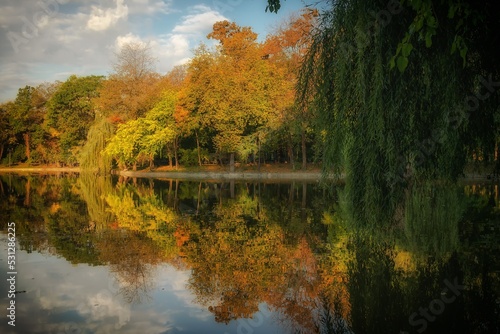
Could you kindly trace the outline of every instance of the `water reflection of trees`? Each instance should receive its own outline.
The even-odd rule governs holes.
[[[259,304],[265,302],[273,309],[281,314],[281,321],[291,328],[300,329],[301,332],[310,332],[315,325],[313,319],[317,316],[314,311],[318,302],[318,295],[321,285],[317,260],[308,240],[313,240],[317,243],[322,243],[322,239],[312,233],[310,227],[297,227],[301,221],[307,222],[311,217],[311,210],[304,215],[301,210],[302,201],[306,199],[305,186],[299,190],[293,185],[269,186],[267,194],[269,201],[259,195],[267,185],[239,184],[236,188],[234,197],[215,203],[210,217],[198,217],[194,220],[201,228],[192,235],[187,245],[186,260],[193,271],[188,285],[196,295],[200,303],[206,305],[215,317],[216,321],[227,323],[232,320],[244,317],[248,318],[258,311]],[[286,197],[285,204],[282,204],[282,196]]]
[[[154,284],[153,279],[155,271],[155,267],[163,261],[162,249],[148,238],[144,233],[135,231],[113,230],[101,233],[96,245],[99,250],[99,259],[110,266],[110,272],[114,274],[118,285],[117,290],[127,303],[139,303],[146,299],[150,298],[149,292],[154,288]]]
[[[331,193],[315,185],[299,182],[287,184],[244,183],[180,182],[172,180],[114,180],[110,178],[10,177],[3,176],[0,191],[2,210],[7,215],[3,221],[16,220],[22,249],[45,250],[61,254],[73,263],[108,264],[119,283],[119,290],[127,302],[142,302],[154,286],[155,267],[166,262],[180,268],[191,268],[189,287],[199,302],[212,312],[216,321],[225,323],[244,317],[252,317],[263,302],[278,315],[278,322],[298,333],[400,332],[416,330],[407,321],[411,314],[441,295],[444,280],[459,279],[468,289],[467,295],[446,307],[446,312],[430,325],[431,331],[472,330],[481,326],[494,331],[500,327],[495,317],[499,313],[500,280],[498,212],[498,191],[493,187],[466,186],[465,191],[444,185],[415,185],[407,191],[395,214],[377,228],[370,223],[364,223],[347,201],[337,200],[336,189]]]

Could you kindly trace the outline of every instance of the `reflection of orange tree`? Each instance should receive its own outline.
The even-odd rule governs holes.
[[[305,237],[302,237],[296,246],[286,249],[285,260],[286,271],[284,272],[285,280],[285,285],[273,290],[269,295],[266,300],[270,305],[278,310],[283,316],[282,322],[287,326],[294,329],[296,333],[309,333],[313,331],[315,327],[315,317],[314,310],[317,306],[321,287],[320,282],[321,277],[318,274],[319,267],[317,259]]]
[[[264,302],[281,313],[293,328],[302,328],[305,333],[314,327],[313,319],[320,286],[317,261],[305,237],[301,238],[299,242],[291,244],[286,241],[285,232],[281,226],[268,220],[267,211],[260,206],[257,198],[253,198],[244,193],[233,200],[219,205],[214,211],[216,218],[214,223],[204,221],[199,231],[192,231],[190,239],[186,247],[187,263],[193,268],[188,287],[196,294],[199,303],[206,305],[215,315],[216,321],[227,323],[234,319],[251,317],[258,309],[259,303]]]
[[[186,251],[188,264],[192,267],[192,274],[189,283],[190,287],[198,297],[198,301],[205,305],[210,305],[209,310],[215,314],[216,321],[227,323],[231,320],[243,317],[249,317],[258,310],[258,305],[267,293],[280,288],[286,284],[284,276],[285,254],[282,230],[274,226],[266,227],[257,222],[254,226],[242,216],[243,208],[237,204],[224,207],[220,207],[217,211],[218,220],[211,226],[202,229],[197,233],[192,235]]]

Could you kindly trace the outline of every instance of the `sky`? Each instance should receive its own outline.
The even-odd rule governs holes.
[[[65,81],[72,73],[79,76],[92,75],[107,75],[111,73],[111,64],[120,47],[129,42],[148,42],[157,61],[156,71],[162,74],[166,73],[174,66],[187,62],[192,55],[192,50],[202,42],[211,45],[215,42],[207,40],[206,36],[212,29],[213,23],[223,20],[235,21],[239,26],[251,26],[254,32],[258,33],[260,42],[282,21],[305,6],[316,2],[308,0],[282,0],[282,6],[278,14],[265,12],[267,0],[87,0],[1,0],[0,8],[0,103],[15,99],[18,89],[27,85],[35,86],[44,82]]]

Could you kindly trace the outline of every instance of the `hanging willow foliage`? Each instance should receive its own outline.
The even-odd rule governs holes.
[[[86,204],[90,220],[94,223],[97,231],[105,230],[115,219],[114,215],[109,211],[106,203],[105,196],[113,192],[113,184],[110,176],[96,176],[93,174],[84,172],[79,175],[78,182],[81,196]]]
[[[402,7],[390,14],[387,1],[357,0],[340,0],[331,2],[331,9],[323,14],[320,25],[315,34],[312,46],[304,62],[299,78],[298,95],[299,103],[307,103],[316,115],[318,136],[322,150],[325,171],[346,175],[345,199],[353,203],[352,217],[371,224],[378,224],[387,218],[385,213],[391,213],[401,201],[404,188],[409,184],[435,178],[453,180],[462,172],[465,161],[464,136],[466,128],[466,106],[463,102],[471,86],[471,77],[463,66],[461,58],[450,54],[450,48],[453,38],[447,31],[446,22],[442,22],[432,47],[416,47],[403,53],[411,52],[411,61],[405,65],[404,73],[390,66],[390,62],[407,28],[414,18],[414,14]],[[376,15],[383,10],[390,15]]]
[[[109,157],[101,153],[104,149],[109,138],[111,138],[114,132],[114,127],[106,118],[102,118],[95,121],[93,125],[90,127],[85,145],[81,150],[79,162],[82,169],[83,170],[96,172],[102,174],[109,174],[110,170],[111,170],[112,158]]]

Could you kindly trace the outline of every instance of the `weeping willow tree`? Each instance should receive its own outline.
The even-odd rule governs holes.
[[[112,158],[102,154],[102,152],[106,146],[108,138],[111,138],[114,132],[114,126],[105,118],[101,118],[96,120],[89,130],[87,137],[87,141],[81,151],[79,160],[80,166],[83,171],[90,171],[102,174],[109,174],[110,170],[111,170]]]
[[[456,40],[456,23],[445,18],[438,23],[427,20],[424,24],[427,30],[435,29],[435,33],[429,41],[426,34],[423,41],[405,39],[405,33],[415,20],[415,13],[408,4],[402,5],[395,1],[349,0],[331,1],[330,8],[322,14],[320,23],[300,73],[298,101],[309,106],[315,115],[325,171],[345,175],[346,183],[344,198],[353,204],[353,217],[368,224],[376,225],[401,204],[405,187],[413,183],[433,179],[454,180],[462,173],[465,161],[466,142],[481,131],[467,132],[469,106],[463,101],[477,86],[477,77],[468,66],[464,66],[464,58],[449,52]],[[448,2],[433,3],[436,14],[448,10]]]

